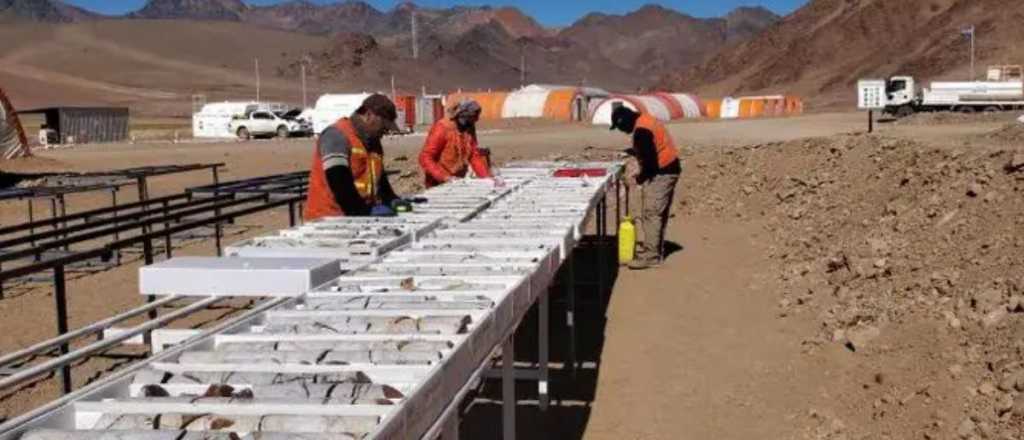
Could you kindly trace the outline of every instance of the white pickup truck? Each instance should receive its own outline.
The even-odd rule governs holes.
[[[248,140],[254,137],[273,137],[286,138],[292,135],[309,135],[312,131],[308,122],[293,118],[282,117],[270,111],[258,110],[250,112],[246,115],[240,115],[233,118],[230,124],[230,130],[237,135],[239,139]]]

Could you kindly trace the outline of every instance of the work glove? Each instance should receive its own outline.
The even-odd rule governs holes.
[[[379,204],[372,207],[371,210],[370,215],[374,217],[392,217],[396,215],[396,212],[391,207],[381,204]]]

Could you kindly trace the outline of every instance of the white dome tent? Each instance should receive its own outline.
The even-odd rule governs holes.
[[[513,118],[540,118],[544,116],[544,112],[545,104],[552,90],[544,87],[536,86],[527,86],[509,94],[504,103],[502,111],[502,118],[508,119]]]
[[[313,125],[314,133],[318,135],[329,126],[335,123],[341,118],[350,116],[354,112],[361,106],[363,101],[371,95],[365,92],[356,94],[326,94],[319,97],[313,110]]]

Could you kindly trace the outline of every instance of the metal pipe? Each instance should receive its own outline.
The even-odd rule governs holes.
[[[102,341],[98,341],[64,355],[17,372],[0,380],[0,390],[27,380],[91,355],[106,348],[117,345],[144,332],[162,327],[170,322],[225,299],[221,297],[209,297],[163,316],[155,320],[148,321],[125,332]]]
[[[67,333],[59,337],[47,340],[18,351],[5,354],[0,357],[0,367],[9,364],[16,360],[48,350],[61,344],[78,338],[103,331],[122,321],[132,318],[145,313],[155,307],[160,307],[176,300],[180,299],[180,297],[172,296],[168,296],[160,299],[155,302],[149,303],[123,313],[94,323]]]

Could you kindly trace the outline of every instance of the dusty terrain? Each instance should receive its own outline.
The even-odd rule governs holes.
[[[618,271],[608,310],[584,305],[582,343],[585,367],[573,382],[567,373],[558,373],[552,389],[557,406],[543,415],[528,403],[536,394],[522,385],[519,428],[522,438],[649,439],[945,439],[960,438],[1015,439],[1024,436],[1024,369],[1020,341],[1024,333],[1024,279],[1020,278],[1024,147],[1005,133],[1013,131],[1003,119],[882,124],[875,135],[864,135],[864,114],[820,114],[791,119],[680,123],[670,128],[685,150],[685,174],[679,187],[669,239],[681,246],[662,268],[645,272]],[[105,145],[45,152],[35,159],[4,164],[5,170],[92,169],[166,163],[226,161],[225,179],[304,169],[309,159],[309,140],[242,143]],[[624,146],[625,137],[595,127],[513,124],[488,128],[481,137],[499,162],[523,158],[609,157],[604,149]],[[142,302],[136,291],[136,266],[130,265],[70,282],[74,326],[94,321]],[[52,335],[52,303],[47,285],[38,285],[0,303],[0,349],[5,351]],[[389,164],[405,192],[418,187],[414,163],[421,136],[387,141]],[[500,431],[497,406],[485,398],[471,406],[462,429],[467,438],[495,438]],[[9,416],[44,400],[49,389],[46,382],[29,393],[0,401],[0,409]],[[248,218],[236,238],[285,223],[284,212]],[[168,192],[208,181],[206,174],[165,177],[151,187]],[[0,223],[14,222],[24,216],[22,203],[0,206]],[[105,202],[105,197],[72,199],[73,210]],[[564,359],[564,340],[555,340],[555,360]],[[179,251],[211,254],[209,243]],[[111,359],[90,368],[107,368]],[[38,317],[29,322],[14,316]]]

